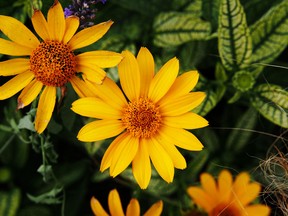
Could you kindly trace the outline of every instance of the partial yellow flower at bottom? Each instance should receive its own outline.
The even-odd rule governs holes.
[[[263,204],[251,204],[257,198],[259,194],[261,189],[260,185],[256,182],[250,183],[250,178],[249,173],[243,172],[236,176],[234,183],[233,178],[230,172],[224,169],[219,175],[217,183],[214,179],[210,174],[206,173],[201,174],[200,179],[202,188],[193,186],[188,188],[187,191],[193,202],[201,208],[211,216],[268,216],[270,213],[270,208]]]
[[[84,78],[100,85],[107,73],[101,68],[114,67],[121,61],[122,56],[117,53],[103,50],[87,52],[76,55],[73,51],[87,46],[99,40],[109,29],[113,22],[109,21],[84,29],[76,33],[79,25],[79,18],[75,16],[65,18],[62,6],[57,0],[55,0],[53,6],[48,10],[47,21],[40,10],[35,10],[32,19],[33,28],[42,40],[40,41],[24,24],[12,17],[0,15],[0,29],[10,40],[0,38],[0,53],[12,56],[30,56],[30,58],[15,58],[0,62],[0,76],[15,76],[0,87],[0,101],[11,97],[22,90],[21,94],[18,98],[18,109],[25,107],[35,100],[42,90],[38,105],[35,122],[35,128],[38,133],[42,133],[47,126],[51,118],[56,102],[56,88],[64,87],[69,81],[77,93],[85,91],[85,85],[79,85],[77,73],[81,73]]]
[[[110,191],[108,198],[108,204],[111,216],[140,216],[140,206],[138,200],[134,198],[131,199],[129,204],[128,205],[126,210],[126,214],[124,214],[124,213],[119,195],[116,189]],[[95,216],[109,216],[109,215],[104,209],[98,200],[94,197],[92,197],[91,200],[91,207],[93,212]],[[163,203],[162,201],[158,201],[158,202],[154,204],[148,209],[144,215],[145,216],[160,216],[163,208]]]
[[[175,146],[192,151],[200,151],[203,147],[202,143],[191,133],[184,129],[194,129],[204,127],[208,125],[207,120],[192,111],[195,107],[201,104],[205,97],[205,93],[201,92],[189,92],[194,88],[198,81],[199,75],[197,71],[189,71],[177,77],[179,70],[179,62],[177,58],[173,58],[166,63],[155,76],[154,60],[152,55],[147,48],[142,47],[139,52],[136,59],[132,52],[126,51],[122,52],[123,59],[118,66],[119,77],[122,91],[113,80],[106,77],[102,85],[91,85],[90,89],[99,97],[86,97],[75,101],[72,105],[72,110],[80,115],[88,117],[95,118],[95,121],[87,124],[78,133],[78,139],[85,142],[91,142],[117,136],[107,149],[101,162],[100,170],[103,171],[110,168],[110,175],[115,177],[122,172],[132,163],[132,168],[133,174],[137,182],[142,189],[147,188],[151,177],[151,167],[150,160],[161,177],[168,183],[172,182],[174,177],[174,167],[180,169],[186,168],[186,160]]]

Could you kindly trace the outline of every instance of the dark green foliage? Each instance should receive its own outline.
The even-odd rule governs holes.
[[[124,210],[132,196],[140,201],[141,211],[145,212],[152,204],[161,199],[164,201],[163,215],[179,215],[192,209],[196,211],[187,196],[186,190],[189,185],[198,185],[200,172],[209,172],[216,176],[222,168],[227,168],[235,174],[242,171],[250,171],[260,183],[266,184],[261,172],[257,167],[260,161],[265,159],[271,145],[280,146],[280,150],[287,152],[287,146],[283,148],[283,143],[287,142],[287,135],[280,139],[279,134],[288,129],[288,74],[287,54],[288,34],[288,0],[265,1],[261,0],[147,0],[108,0],[106,4],[99,6],[95,21],[97,23],[112,19],[114,23],[108,33],[100,40],[90,46],[76,51],[82,52],[89,50],[107,50],[119,52],[129,50],[136,54],[141,46],[147,47],[154,56],[157,70],[168,60],[175,56],[180,59],[180,73],[197,69],[201,75],[195,91],[205,91],[206,97],[203,103],[193,111],[205,117],[209,122],[209,127],[191,131],[200,139],[204,146],[204,150],[200,152],[191,152],[179,149],[186,159],[188,167],[184,170],[176,170],[174,182],[167,185],[153,169],[151,182],[147,190],[141,190],[135,181],[130,167],[115,178],[110,177],[107,171],[100,173],[99,168],[103,154],[113,139],[92,143],[82,143],[75,138],[80,128],[90,120],[75,114],[70,109],[71,103],[78,98],[71,86],[67,84],[67,94],[55,109],[52,119],[46,131],[40,135],[36,134],[34,127],[35,111],[37,107],[37,101],[22,110],[16,110],[17,96],[0,102],[0,216],[67,216],[88,216],[93,214],[90,208],[90,198],[94,196],[100,199],[107,210],[107,197],[110,190],[117,188],[123,200]],[[17,0],[12,4],[8,1],[0,1],[0,14],[12,16],[20,20],[33,31],[31,23],[32,7],[41,9],[45,15],[54,0]],[[108,76],[118,82],[117,68],[108,69]],[[64,7],[71,4],[71,0],[60,0]],[[7,78],[0,76],[0,85],[6,82]],[[0,55],[1,61],[8,60],[8,56]]]

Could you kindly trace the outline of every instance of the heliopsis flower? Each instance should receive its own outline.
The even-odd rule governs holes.
[[[126,214],[124,214],[120,198],[118,193],[116,189],[115,189],[111,191],[110,192],[108,198],[108,202],[110,214],[112,216],[125,216],[123,215],[130,216],[140,216],[140,206],[138,200],[134,198],[131,199],[128,205],[126,210]],[[94,197],[92,197],[91,200],[91,207],[93,212],[95,216],[109,216],[109,215],[104,209],[98,200]],[[160,216],[163,208],[163,203],[162,201],[158,201],[158,202],[154,204],[148,209],[144,215],[145,216]]]
[[[28,105],[35,100],[42,90],[38,106],[35,123],[35,128],[38,133],[42,133],[49,123],[56,101],[56,91],[57,87],[63,87],[68,82],[73,83],[77,78],[77,72],[82,72],[84,78],[98,84],[102,82],[106,74],[102,68],[116,66],[122,59],[121,55],[113,52],[105,51],[92,51],[76,55],[73,51],[89,45],[100,39],[108,30],[112,24],[112,21],[104,22],[76,33],[79,25],[79,18],[74,16],[69,17],[65,19],[63,10],[61,4],[55,0],[54,5],[48,10],[47,22],[41,11],[35,10],[31,21],[36,32],[40,37],[42,42],[26,27],[19,21],[11,17],[0,15],[0,29],[10,40],[0,38],[0,53],[13,56],[23,56],[20,58],[14,58],[0,63],[0,76],[16,76],[0,87],[0,100],[6,99],[14,95],[23,89],[18,99],[18,108],[22,108]],[[25,58],[25,56],[30,56],[30,58]]]
[[[91,85],[99,97],[92,97],[82,98],[72,103],[72,110],[80,115],[99,119],[84,126],[78,133],[78,139],[85,142],[101,140],[111,137],[118,136],[111,144],[105,153],[101,162],[100,170],[103,171],[110,167],[110,175],[115,177],[127,168],[131,162],[134,176],[141,188],[147,188],[151,177],[151,160],[156,170],[165,181],[172,182],[174,177],[174,167],[181,169],[186,168],[186,162],[184,158],[175,146],[192,151],[198,151],[202,150],[203,146],[199,140],[191,133],[184,129],[193,129],[207,126],[208,122],[202,117],[190,111],[201,103],[205,97],[204,92],[190,92],[196,84],[199,76],[197,71],[190,71],[185,73],[178,77],[179,63],[178,59],[174,58],[168,61],[159,71],[155,76],[154,69],[154,61],[153,57],[147,48],[141,48],[136,59],[133,54],[128,51],[122,52],[124,59],[119,63],[118,68],[120,82],[123,92],[120,89],[112,80],[106,77],[102,85]]]
[[[270,214],[270,209],[268,206],[261,204],[251,204],[258,196],[261,189],[260,185],[256,182],[250,182],[250,177],[248,173],[244,172],[240,173],[236,178],[234,182],[231,173],[224,169],[220,174],[217,183],[214,179],[210,174],[206,173],[201,174],[200,179],[202,188],[196,187],[189,187],[187,191],[194,203],[200,207],[211,216],[266,216]]]

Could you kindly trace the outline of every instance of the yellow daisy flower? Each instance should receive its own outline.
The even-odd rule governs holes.
[[[154,71],[154,61],[153,57],[147,48],[141,48],[136,59],[133,54],[128,51],[121,52],[124,58],[118,65],[118,69],[120,81],[123,92],[120,89],[112,80],[106,77],[102,85],[91,85],[91,89],[98,94],[98,98],[94,97],[81,98],[72,104],[72,110],[80,115],[99,119],[84,126],[78,133],[78,139],[85,142],[101,140],[119,135],[111,144],[105,153],[101,162],[100,170],[103,171],[110,167],[110,175],[115,177],[127,168],[132,161],[132,170],[135,178],[142,189],[147,188],[151,177],[151,171],[150,158],[157,171],[163,179],[169,183],[173,181],[174,175],[174,167],[181,169],[186,168],[186,162],[184,158],[175,146],[192,151],[198,151],[202,150],[203,146],[199,140],[191,133],[185,130],[204,127],[209,124],[205,119],[190,111],[201,103],[205,97],[204,92],[190,92],[197,83],[199,75],[197,71],[189,71],[176,78],[179,70],[179,63],[178,59],[174,58],[168,61],[155,76]]]
[[[128,205],[126,210],[126,214],[124,214],[122,207],[120,198],[118,193],[116,189],[110,191],[108,198],[108,202],[110,213],[111,216],[125,216],[123,215],[130,216],[140,216],[140,206],[138,200],[134,198],[131,199]],[[92,197],[90,202],[92,210],[95,216],[109,216],[109,215],[104,209],[98,200],[94,197]],[[154,204],[148,209],[144,215],[145,216],[160,216],[163,208],[163,203],[162,201],[158,201],[158,202]]]
[[[240,173],[236,178],[234,182],[231,173],[224,169],[220,174],[217,183],[214,179],[210,174],[206,173],[201,174],[200,179],[202,188],[196,187],[189,187],[187,191],[193,201],[206,212],[207,212],[209,216],[225,216],[229,215],[234,216],[266,216],[270,214],[270,208],[262,204],[251,204],[251,202],[255,200],[259,194],[261,189],[260,185],[256,182],[250,183],[250,177],[248,173],[244,172]]]
[[[122,59],[121,55],[113,52],[105,51],[92,51],[76,55],[73,51],[89,45],[100,39],[109,29],[113,23],[112,21],[104,22],[76,33],[79,25],[79,20],[77,16],[72,16],[65,19],[62,7],[58,0],[55,0],[54,5],[49,9],[47,17],[47,22],[41,11],[35,10],[31,20],[36,33],[41,37],[42,43],[23,23],[9,16],[0,15],[0,29],[10,40],[0,38],[0,53],[13,56],[30,56],[30,58],[14,58],[0,63],[0,76],[16,76],[0,87],[0,101],[11,97],[23,89],[18,99],[18,109],[22,108],[30,104],[40,93],[43,88],[39,101],[35,123],[35,128],[38,133],[42,133],[49,123],[56,101],[56,88],[64,86],[68,82],[74,83],[77,78],[77,72],[82,72],[85,78],[95,83],[101,83],[106,74],[103,68],[116,66]],[[73,85],[74,88],[82,87]]]

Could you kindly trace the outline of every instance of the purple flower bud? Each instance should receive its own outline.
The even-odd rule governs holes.
[[[64,9],[64,13],[65,17],[71,16],[72,15],[76,16],[80,18],[80,28],[84,28],[86,27],[93,26],[94,24],[93,20],[96,18],[95,12],[96,14],[97,10],[98,9],[93,6],[100,2],[103,4],[105,4],[107,0],[72,0],[72,4],[68,6],[68,7]]]

